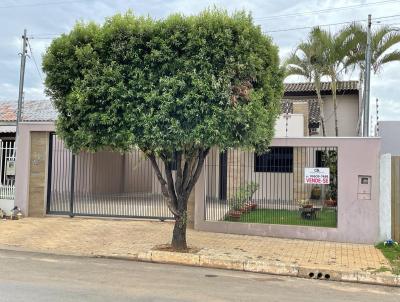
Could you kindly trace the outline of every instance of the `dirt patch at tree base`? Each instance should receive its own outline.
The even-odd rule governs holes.
[[[173,248],[172,248],[171,244],[161,244],[163,245],[158,245],[152,248],[152,250],[161,251],[176,252],[181,253],[185,253],[196,254],[202,249],[195,247],[191,246],[184,250],[177,250]]]

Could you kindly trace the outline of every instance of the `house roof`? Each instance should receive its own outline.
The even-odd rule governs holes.
[[[316,95],[314,83],[310,82],[303,82],[299,83],[285,83],[284,96],[299,96]],[[359,89],[359,81],[342,81],[337,83],[337,92],[341,94],[351,94],[358,93]],[[330,95],[331,91],[330,82],[321,82],[321,95]]]
[[[22,121],[53,121],[57,118],[57,113],[52,104],[50,100],[38,100],[34,101],[24,101],[22,111]],[[0,122],[16,122],[17,101],[0,101]]]
[[[293,103],[298,102],[308,102],[308,115],[309,123],[315,123],[319,122],[320,118],[320,107],[318,101],[318,99],[304,99],[300,100],[292,99],[282,99],[281,107],[282,113],[293,113]]]

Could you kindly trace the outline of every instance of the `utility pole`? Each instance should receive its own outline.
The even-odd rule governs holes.
[[[20,68],[19,90],[18,101],[16,117],[16,142],[17,142],[19,131],[19,124],[21,120],[24,91],[24,85],[25,67],[27,52],[27,42],[28,38],[27,35],[27,31],[28,30],[24,29],[24,33],[22,37],[23,42],[22,47],[21,59]]]
[[[379,105],[378,101],[379,102],[378,98],[376,98],[376,121],[375,136],[379,136]]]
[[[371,14],[368,15],[367,38],[366,54],[365,61],[365,75],[364,90],[364,94],[363,98],[364,100],[363,129],[363,136],[368,137],[369,135],[369,130],[370,116],[369,112],[370,102],[370,82],[371,60]]]

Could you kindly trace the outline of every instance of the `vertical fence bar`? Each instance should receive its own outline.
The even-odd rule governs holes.
[[[49,214],[50,211],[52,186],[52,178],[53,152],[53,133],[50,133],[49,136],[49,145],[48,164],[48,169],[47,188],[47,199],[46,210],[46,214]]]
[[[75,154],[72,154],[71,163],[71,176],[70,181],[71,179],[70,190],[70,213],[69,215],[71,218],[74,217],[74,198],[75,180]]]

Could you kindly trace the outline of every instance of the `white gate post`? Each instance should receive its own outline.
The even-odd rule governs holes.
[[[380,226],[379,234],[379,238],[381,241],[385,240],[390,239],[392,235],[391,232],[391,154],[382,154],[380,160],[380,186],[379,201],[379,228]]]

